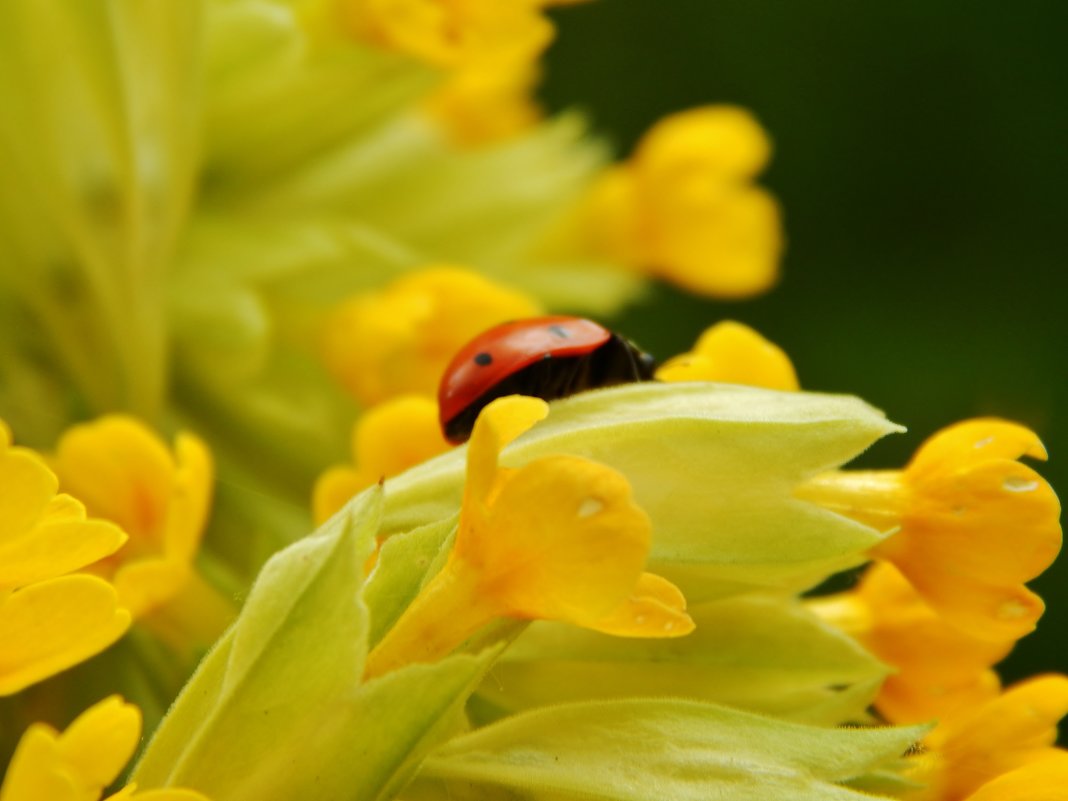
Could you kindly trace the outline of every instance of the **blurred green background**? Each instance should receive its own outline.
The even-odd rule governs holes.
[[[777,152],[764,180],[784,206],[788,245],[783,280],[771,294],[752,301],[728,304],[697,300],[661,287],[617,325],[660,357],[685,350],[706,324],[728,316],[749,323],[790,352],[806,389],[856,393],[884,409],[910,432],[877,445],[861,462],[869,466],[899,466],[926,436],[945,424],[974,415],[998,415],[1021,421],[1037,430],[1052,454],[1042,471],[1062,494],[1068,491],[1068,326],[1065,230],[1068,219],[1068,65],[1063,8],[1052,2],[958,3],[923,0],[604,0],[559,11],[560,35],[549,57],[544,99],[552,109],[579,107],[625,156],[642,132],[663,114],[709,102],[735,103],[751,108],[771,133]],[[1068,556],[1032,585],[1050,605],[1037,633],[1022,641],[1001,671],[1009,681],[1044,670],[1068,671]]]

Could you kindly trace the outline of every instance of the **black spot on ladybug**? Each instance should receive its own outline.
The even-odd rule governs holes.
[[[570,336],[565,327],[558,325],[550,325],[547,329],[551,332],[556,336],[565,339],[569,339]]]
[[[489,366],[493,361],[492,355],[487,352],[480,352],[474,356],[474,362],[480,366]]]

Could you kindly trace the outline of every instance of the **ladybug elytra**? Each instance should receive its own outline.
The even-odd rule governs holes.
[[[487,330],[459,350],[445,370],[439,388],[439,414],[443,433],[449,441],[458,444],[467,440],[478,415],[484,407],[497,398],[515,394],[539,397],[546,400],[562,398],[584,390],[652,379],[656,363],[651,356],[623,337],[590,320],[568,316],[549,316],[508,322]]]

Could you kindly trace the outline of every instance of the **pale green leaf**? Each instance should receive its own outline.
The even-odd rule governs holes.
[[[870,693],[885,676],[888,670],[847,636],[812,615],[792,597],[756,597],[748,596],[703,604],[689,609],[697,630],[683,638],[663,640],[624,639],[553,623],[534,623],[507,651],[479,690],[479,695],[502,709],[516,710],[564,702],[612,698],[662,696],[706,700],[799,721],[830,724],[865,720]]]
[[[564,453],[586,456],[622,471],[631,483],[637,501],[654,521],[649,569],[678,583],[692,603],[759,588],[801,589],[818,582],[831,573],[863,561],[864,553],[882,538],[878,532],[793,497],[793,488],[806,477],[844,463],[882,436],[900,429],[858,398],[810,393],[790,393],[711,383],[667,384],[651,382],[580,394],[552,404],[549,417],[504,450],[503,463],[515,467],[545,454]],[[465,449],[456,449],[388,481],[385,532],[405,531],[456,512],[462,491]]]
[[[688,701],[645,699],[615,702],[570,704],[518,715],[450,741],[425,761],[412,798],[450,797],[455,799],[508,798],[514,793],[526,799],[603,799],[607,801],[706,801],[711,798],[750,801],[785,799],[792,801],[861,801],[872,797],[841,785],[892,764],[923,734],[924,728],[832,729],[783,722],[711,704]]]

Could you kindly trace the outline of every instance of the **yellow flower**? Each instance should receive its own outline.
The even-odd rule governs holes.
[[[83,712],[62,734],[44,724],[33,724],[21,738],[0,789],[0,801],[94,801],[100,798],[104,788],[113,782],[136,749],[141,731],[141,715],[137,707],[123,702],[118,696],[111,696]],[[162,789],[137,792],[135,785],[129,785],[109,797],[108,801],[132,798],[138,801],[207,801],[206,796],[190,790]]]
[[[937,613],[972,636],[995,641],[1013,641],[1032,631],[1044,608],[1041,599],[1023,585],[1047,568],[1062,545],[1058,501],[1052,489],[1036,472],[1015,460],[1023,455],[1044,459],[1047,454],[1035,434],[1020,425],[993,419],[975,419],[944,429],[926,442],[903,471],[853,471],[820,475],[799,489],[799,495],[884,531],[897,530],[873,551],[873,555],[893,563]]]
[[[210,506],[213,476],[211,456],[202,442],[192,434],[180,433],[176,439],[173,455],[153,432],[133,418],[108,415],[92,423],[73,427],[60,439],[54,465],[62,486],[84,500],[90,512],[118,523],[131,537],[117,553],[95,564],[91,570],[112,580],[123,603],[138,619],[173,598],[188,582]]]
[[[966,801],[1064,801],[1068,794],[1068,753],[1061,749],[1053,748],[1045,751],[1042,755],[1014,770],[1008,772],[985,784],[978,790],[967,797]]]
[[[1048,675],[1034,678],[1016,685],[983,704],[967,707],[943,721],[924,741],[927,751],[918,758],[912,777],[928,785],[907,798],[911,801],[960,801],[971,798],[979,790],[1022,767],[1060,756],[1052,747],[1057,735],[1057,723],[1068,711],[1068,676]],[[987,788],[985,798],[1003,801],[1010,797],[996,796]],[[1047,796],[1025,796],[1029,801]],[[1024,780],[1018,773],[1013,782]],[[1048,792],[1050,785],[1039,785]]]
[[[708,106],[672,115],[659,122],[643,138],[630,162],[607,171],[591,191],[579,223],[594,250],[608,257],[639,267],[700,294],[740,298],[766,290],[776,280],[782,243],[778,206],[768,193],[750,183],[767,162],[771,147],[758,123],[743,109],[726,106]]]
[[[886,679],[875,702],[876,707],[885,719],[896,724],[917,723],[939,717],[970,704],[981,702],[997,695],[1000,685],[990,668],[1011,651],[1012,643],[977,639],[950,625],[928,606],[892,564],[880,562],[871,567],[854,590],[808,601],[809,608],[853,637],[883,662],[898,671]]]
[[[357,0],[339,0],[339,10],[351,33],[359,39],[413,56],[437,67],[456,68],[475,62],[525,60],[535,57],[546,47],[553,35],[552,25],[541,12],[541,3],[534,0]]]
[[[534,63],[522,62],[517,64],[495,64],[475,65],[456,72],[427,100],[426,109],[437,122],[443,126],[455,144],[467,147],[487,144],[501,140],[525,130],[537,122],[541,115],[540,109],[531,96],[539,77],[539,71]]]
[[[437,404],[429,398],[416,395],[405,395],[386,402],[367,411],[354,426],[352,442],[353,466],[335,466],[326,471],[316,483],[313,499],[313,511],[317,525],[322,524],[358,492],[383,478],[391,477],[452,447],[442,435],[438,418]]]
[[[464,498],[456,540],[446,565],[427,585],[369,657],[366,675],[375,676],[409,663],[431,661],[451,652],[480,628],[497,618],[557,620],[621,636],[676,637],[689,633],[694,625],[684,611],[685,601],[675,586],[657,576],[643,573],[651,536],[649,519],[633,501],[627,480],[615,470],[579,457],[546,456],[513,470],[498,466],[499,450],[547,415],[547,406],[542,400],[513,396],[490,403],[478,418],[468,448]]]
[[[540,308],[532,299],[458,267],[432,267],[404,276],[379,291],[364,293],[345,301],[327,322],[323,344],[325,362],[338,381],[360,402],[370,406],[399,394],[414,393],[435,396],[440,376],[456,351],[473,337],[495,324],[540,313]]]
[[[91,657],[118,639],[129,626],[130,614],[120,607],[117,591],[103,579],[85,575],[66,575],[110,554],[123,545],[126,535],[113,524],[98,520],[87,520],[83,504],[66,494],[56,494],[58,479],[38,455],[26,449],[11,446],[11,433],[0,421],[0,695],[9,695]]]
[[[691,352],[670,359],[657,370],[656,377],[662,381],[709,381],[757,386],[772,389],[795,391],[800,387],[792,362],[783,350],[749,327],[733,321],[722,321],[709,328],[700,336]]]

